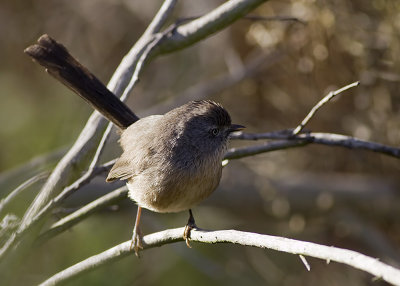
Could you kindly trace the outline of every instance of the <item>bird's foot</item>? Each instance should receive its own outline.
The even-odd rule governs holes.
[[[196,229],[198,228],[196,224],[192,213],[191,210],[189,210],[190,216],[184,230],[183,237],[184,241],[185,239],[186,245],[190,248],[191,248],[190,241],[190,237],[191,231],[192,229]]]
[[[139,229],[134,229],[131,242],[130,249],[131,250],[133,249],[135,253],[135,255],[140,259],[139,250],[143,249],[142,239],[142,235]]]

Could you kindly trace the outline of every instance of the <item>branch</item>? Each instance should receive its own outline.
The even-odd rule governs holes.
[[[88,183],[96,176],[99,174],[109,170],[115,162],[115,160],[106,163],[101,166],[92,169],[88,169],[86,173],[72,184],[64,188],[62,192],[57,196],[53,199],[48,202],[31,221],[31,222],[27,227],[23,229],[18,231],[15,239],[21,240],[28,232],[46,218],[55,207],[59,205],[68,197]],[[0,251],[0,257],[4,250]]]
[[[150,36],[155,34],[159,32],[168,19],[171,15],[176,4],[177,0],[166,0],[161,7],[149,25],[144,33],[144,37]]]
[[[27,180],[20,185],[8,194],[5,198],[0,201],[0,219],[3,215],[2,213],[6,207],[23,191],[35,183],[48,177],[50,173],[46,171],[32,177]]]
[[[263,153],[280,150],[296,147],[300,147],[308,144],[309,142],[298,140],[280,140],[282,141],[271,142],[267,142],[263,144],[259,145],[245,147],[239,148],[232,148],[228,150],[224,157],[224,160],[240,159],[240,158],[252,156]]]
[[[191,241],[213,244],[220,243],[229,243],[266,249],[270,249],[293,254],[313,257],[325,260],[328,262],[333,261],[345,264],[372,274],[375,277],[380,278],[389,283],[400,286],[400,270],[381,262],[377,259],[372,258],[354,251],[286,238],[261,234],[232,230],[207,231],[205,230],[192,230],[191,235]],[[56,274],[39,285],[44,286],[54,285],[66,282],[96,268],[115,261],[128,255],[134,251],[130,249],[131,241],[126,241],[103,252],[88,258]],[[183,235],[184,228],[176,228],[147,235],[143,237],[143,250],[161,246],[167,244],[183,241],[182,233]]]
[[[269,17],[265,16],[251,15],[247,15],[242,18],[244,19],[254,21],[282,21],[297,22],[302,24],[304,25],[307,23],[302,20],[296,17],[288,16],[271,16]]]
[[[203,16],[186,24],[177,27],[160,45],[158,50],[160,54],[170,53],[177,50],[182,49],[195,43],[223,29],[231,24],[238,19],[242,17],[255,8],[268,0],[230,0]]]
[[[353,83],[339,89],[331,92],[327,95],[315,105],[299,125],[294,129],[293,134],[294,135],[298,135],[309,121],[322,106],[331,100],[336,96],[344,91],[356,86],[358,86],[360,82],[358,81]]]
[[[362,149],[380,153],[398,158],[400,158],[400,148],[393,147],[378,143],[363,140],[349,136],[339,134],[327,133],[320,133],[312,132],[301,134],[300,133],[309,121],[322,106],[344,91],[345,91],[360,84],[358,81],[331,92],[327,95],[315,105],[303,120],[293,131],[289,130],[285,130],[266,133],[252,134],[239,132],[231,136],[232,139],[252,140],[269,139],[285,139],[277,142],[269,142],[259,145],[228,150],[225,159],[236,159],[276,150],[287,149],[287,148],[304,146],[313,143],[325,145],[345,147],[351,149]]]
[[[79,189],[83,186],[89,183],[93,178],[99,174],[104,172],[110,169],[115,162],[115,159],[102,165],[88,170],[85,174],[72,184],[65,188],[63,190],[57,197],[49,201],[36,215],[36,216],[31,219],[29,224],[25,227],[21,229],[21,224],[17,231],[11,235],[7,242],[4,244],[0,250],[0,261],[3,260],[2,264],[7,259],[3,259],[11,252],[9,251],[13,249],[12,247],[26,238],[29,233],[34,229],[39,226],[50,213],[52,209],[58,205],[66,198]]]
[[[36,242],[40,244],[47,240],[71,227],[84,219],[93,213],[105,207],[116,203],[127,197],[128,190],[126,186],[123,186],[95,200],[84,206],[78,210],[54,223],[47,231],[39,236]]]
[[[375,152],[391,156],[396,158],[400,158],[400,148],[398,148],[374,142],[363,140],[349,136],[339,134],[327,133],[320,133],[312,132],[293,136],[286,130],[276,132],[255,134],[247,133],[242,133],[232,134],[232,139],[252,140],[269,139],[285,139],[277,142],[268,142],[261,145],[239,148],[233,148],[228,151],[224,159],[236,159],[262,153],[294,147],[298,147],[307,145],[313,143],[324,145],[337,146],[352,149],[361,149]]]

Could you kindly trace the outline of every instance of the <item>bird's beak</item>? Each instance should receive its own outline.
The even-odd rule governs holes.
[[[241,125],[235,124],[231,124],[228,130],[229,132],[229,133],[242,130],[246,127]]]

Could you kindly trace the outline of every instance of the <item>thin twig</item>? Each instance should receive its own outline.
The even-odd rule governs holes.
[[[299,254],[299,257],[302,262],[306,268],[308,272],[309,271],[311,270],[311,266],[310,265],[306,259],[305,256],[304,256],[301,254]]]
[[[71,227],[84,219],[95,212],[107,206],[118,203],[121,200],[127,198],[128,191],[126,186],[123,186],[95,200],[84,206],[78,210],[66,216],[55,223],[45,232],[39,236],[36,242],[40,244]]]
[[[318,258],[327,261],[333,261],[351,266],[369,273],[391,284],[400,286],[400,270],[379,261],[379,260],[351,250],[344,249],[281,237],[267,235],[233,230],[222,230],[214,231],[198,230],[194,229],[191,233],[191,242],[197,242],[213,244],[220,243],[229,243],[275,250],[293,254]],[[55,285],[59,283],[63,283],[106,264],[116,261],[132,253],[131,246],[131,241],[126,241],[103,252],[88,258],[54,275],[42,283],[41,286]],[[160,246],[171,243],[183,241],[182,233],[183,235],[184,228],[177,228],[163,231],[147,235],[143,237],[143,250]]]
[[[8,241],[4,244],[0,250],[0,257],[4,257],[11,248],[15,244],[20,241],[34,228],[51,212],[52,208],[53,209],[69,196],[82,187],[87,184],[96,176],[104,172],[109,171],[115,162],[115,160],[112,160],[102,165],[88,170],[85,174],[72,184],[65,188],[63,190],[55,199],[49,201],[45,207],[32,219],[29,225],[22,229],[19,229],[9,237]]]
[[[317,103],[311,110],[299,125],[295,128],[293,132],[293,136],[298,134],[302,131],[305,126],[318,110],[325,104],[336,96],[344,91],[356,86],[358,86],[360,82],[356,80],[356,82],[350,84],[337,90],[333,91],[332,91]]]
[[[247,15],[242,18],[244,19],[254,21],[290,21],[297,22],[302,24],[306,24],[307,23],[302,20],[301,20],[298,18],[290,16],[268,16],[251,15]]]
[[[5,208],[23,191],[29,187],[33,184],[39,181],[48,177],[50,173],[46,171],[36,175],[30,178],[24,182],[12,191],[9,194],[9,195],[0,201],[0,217],[2,217],[2,213]]]

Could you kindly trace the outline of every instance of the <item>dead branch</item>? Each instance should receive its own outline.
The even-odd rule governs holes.
[[[281,237],[273,236],[262,234],[231,230],[205,231],[207,230],[193,230],[191,234],[191,241],[211,244],[224,243],[228,243],[274,250],[298,255],[314,257],[325,260],[329,263],[332,261],[345,264],[364,271],[374,276],[394,285],[400,285],[400,270],[379,261],[379,260],[351,250],[344,249]],[[118,260],[134,252],[130,249],[131,241],[126,241],[103,252],[88,258],[54,275],[39,285],[44,286],[55,285],[59,283],[68,281],[101,266]],[[167,244],[184,241],[182,235],[184,228],[175,228],[147,235],[143,237],[143,250],[161,246]]]

